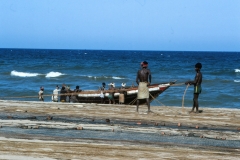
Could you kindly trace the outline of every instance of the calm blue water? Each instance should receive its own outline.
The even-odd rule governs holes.
[[[202,63],[203,82],[202,85],[203,91],[199,98],[200,107],[213,107],[240,108],[240,96],[239,92],[240,78],[240,52],[231,53],[227,52],[188,52],[146,51],[115,51],[93,50],[50,50],[28,49],[0,49],[0,83],[1,91],[0,99],[34,101],[39,99],[37,97],[40,85],[45,87],[44,95],[50,95],[57,84],[60,86],[64,83],[74,89],[77,84],[84,90],[100,88],[102,82],[109,83],[114,82],[118,88],[123,81],[129,85],[136,85],[135,80],[137,71],[140,67],[140,62],[145,60],[149,62],[149,68],[152,73],[152,83],[166,82],[178,80],[176,83],[182,83],[188,80],[193,80],[195,75],[194,65],[198,62]],[[151,106],[161,106],[160,102],[167,106],[182,106],[182,99],[186,86],[180,85],[171,87],[158,97],[158,101],[151,102]],[[190,85],[185,96],[184,106],[192,106],[193,91],[193,87]],[[31,96],[36,96],[36,98],[15,98],[13,97]],[[52,101],[50,97],[45,97],[45,101]]]

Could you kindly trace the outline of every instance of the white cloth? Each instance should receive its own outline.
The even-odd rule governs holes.
[[[140,82],[138,88],[138,92],[137,99],[144,99],[149,98],[149,90],[147,86],[147,83],[145,82]]]
[[[101,90],[100,97],[103,98],[104,98],[104,95],[102,91]]]
[[[58,95],[60,90],[56,89],[54,90],[53,91],[52,101],[57,102],[58,102]]]
[[[43,98],[43,90],[40,90],[38,94],[39,94],[39,100],[42,100]]]

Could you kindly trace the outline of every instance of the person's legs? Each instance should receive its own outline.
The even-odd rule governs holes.
[[[199,106],[198,101],[199,94],[197,93],[195,93],[194,96],[194,101],[196,109],[197,114],[199,111],[198,110]]]
[[[136,112],[138,112],[139,104],[139,99],[137,99],[136,104]]]
[[[193,103],[193,107],[191,111],[189,112],[194,112],[195,107],[196,109],[196,113],[200,112],[198,110],[199,105],[198,102],[199,93],[198,95],[198,93],[194,93]]]
[[[150,109],[150,102],[148,97],[146,100],[148,108],[148,112],[152,111]]]
[[[113,96],[112,102],[113,100],[113,104],[115,104],[115,100]]]
[[[194,112],[195,106],[195,93],[193,96],[193,103],[192,110],[189,112]]]

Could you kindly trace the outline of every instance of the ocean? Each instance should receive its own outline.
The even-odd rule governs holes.
[[[200,109],[205,107],[216,108],[240,108],[240,96],[239,92],[240,78],[240,52],[195,52],[173,51],[144,51],[110,50],[67,50],[45,49],[0,49],[0,86],[2,91],[0,96],[0,100],[38,101],[38,92],[40,87],[44,86],[44,95],[50,95],[57,85],[61,86],[63,83],[67,85],[73,90],[78,84],[82,90],[94,90],[99,89],[103,81],[107,84],[114,82],[116,87],[120,87],[123,82],[127,84],[127,86],[136,85],[136,74],[140,67],[141,61],[147,61],[152,74],[152,84],[157,83],[175,81],[177,85],[171,87],[159,96],[156,100],[151,103],[151,106],[182,106],[182,98],[187,85],[181,84],[186,81],[195,79],[195,63],[200,62],[203,66],[201,70],[203,75],[202,92],[199,97],[199,103]],[[184,98],[184,107],[192,107],[193,91],[193,87],[189,85]],[[51,102],[51,96],[45,96],[45,102]]]

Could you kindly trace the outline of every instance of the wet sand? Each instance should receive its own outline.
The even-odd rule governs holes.
[[[44,102],[0,101],[0,140],[0,159],[239,159],[240,155],[240,109],[207,108],[203,108],[202,113],[187,113],[191,108],[173,107],[151,107],[152,113],[146,113],[147,106],[140,106],[139,113],[135,112],[135,106],[126,105],[92,104],[62,103]]]

